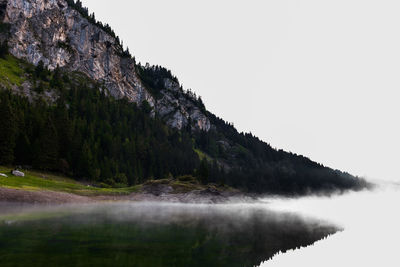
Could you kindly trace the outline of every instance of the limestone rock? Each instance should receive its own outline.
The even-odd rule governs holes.
[[[22,172],[17,170],[13,170],[12,173],[14,176],[20,177],[24,177],[26,175]]]
[[[168,79],[164,79],[164,84],[166,89],[162,93],[163,95],[156,105],[158,113],[166,120],[169,125],[176,128],[181,129],[190,123],[192,128],[196,130],[200,130],[209,131],[211,127],[210,121],[197,105],[197,100],[188,94],[183,93],[180,88],[178,84]]]

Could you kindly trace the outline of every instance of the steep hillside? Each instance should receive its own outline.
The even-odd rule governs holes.
[[[180,128],[187,125],[190,119],[193,127],[203,130],[208,130],[210,126],[208,119],[197,108],[186,101],[175,82],[169,79],[159,81],[165,84],[164,89],[161,94],[155,95],[143,83],[138,74],[138,69],[129,52],[124,50],[119,39],[108,25],[104,25],[94,19],[94,15],[89,15],[79,2],[60,0],[0,0],[0,19],[3,23],[3,28],[8,30],[9,34],[8,42],[10,53],[31,63],[36,65],[41,62],[52,71],[58,67],[73,71],[78,71],[84,73],[94,80],[104,85],[108,90],[109,94],[117,98],[126,98],[130,101],[140,104],[144,101],[148,102],[171,126]],[[176,104],[179,108],[170,108]]]
[[[109,26],[96,21],[79,2],[59,0],[0,0],[0,88],[0,147],[0,164],[15,164],[62,172],[83,179],[117,186],[122,184],[134,185],[150,179],[160,179],[173,176],[192,175],[203,183],[216,183],[225,184],[251,192],[289,194],[302,194],[364,188],[367,183],[346,173],[330,169],[301,156],[274,149],[268,144],[249,134],[240,133],[231,125],[207,111],[200,97],[189,91],[185,91],[171,72],[163,67],[137,64],[128,51],[124,51],[118,38]]]

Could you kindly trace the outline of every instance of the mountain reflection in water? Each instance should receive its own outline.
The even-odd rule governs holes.
[[[2,204],[3,212],[0,216],[0,257],[2,266],[167,266],[254,266],[271,257],[279,251],[309,245],[337,231],[334,226],[314,220],[307,219],[288,213],[280,213],[267,210],[267,204],[235,204],[213,205],[150,203],[125,203],[121,203],[49,207],[10,207],[11,204]]]
[[[368,267],[372,266],[399,267],[400,263],[398,244],[400,235],[400,218],[398,210],[398,203],[400,203],[400,186],[392,182],[374,181],[378,186],[375,190],[343,194],[339,196],[325,197],[307,197],[295,200],[278,199],[274,201],[269,200],[269,207],[274,210],[292,212],[326,220],[344,227],[344,231],[325,240],[316,243],[312,246],[278,255],[261,266],[272,266],[276,267],[297,266],[319,267],[356,266]]]

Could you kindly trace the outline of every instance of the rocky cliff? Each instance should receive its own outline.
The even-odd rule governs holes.
[[[134,59],[123,54],[123,49],[116,38],[97,25],[91,22],[64,0],[0,0],[0,18],[2,23],[9,25],[8,45],[10,53],[16,56],[36,65],[41,61],[51,70],[58,67],[72,71],[82,72],[105,86],[111,95],[117,98],[125,97],[131,101],[140,104],[146,100],[157,114],[163,118],[171,127],[182,128],[190,124],[192,128],[208,131],[211,127],[209,119],[195,103],[189,99],[182,90],[178,90],[180,85],[169,79],[165,79],[165,86],[158,97],[153,96],[141,80]]]

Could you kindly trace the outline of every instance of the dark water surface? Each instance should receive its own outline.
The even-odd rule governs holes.
[[[264,204],[193,205],[189,204],[139,203],[122,203],[50,207],[22,207],[4,203],[0,207],[0,266],[7,266],[190,266],[252,266],[257,265],[273,256],[277,252],[308,245],[337,231],[334,226],[288,214],[269,211]]]

